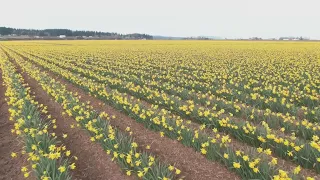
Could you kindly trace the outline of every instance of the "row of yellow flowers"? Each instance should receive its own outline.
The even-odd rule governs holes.
[[[134,140],[132,136],[133,132],[127,126],[127,132],[123,132],[110,124],[110,119],[116,119],[116,117],[103,112],[100,113],[93,109],[89,102],[83,102],[78,98],[76,93],[74,94],[68,91],[65,86],[51,78],[46,73],[41,71],[29,63],[21,61],[23,59],[16,59],[24,70],[32,77],[36,79],[41,87],[56,101],[61,104],[64,110],[63,114],[72,117],[77,121],[77,126],[82,127],[88,131],[91,136],[90,140],[101,144],[104,149],[113,159],[117,161],[121,168],[125,171],[126,175],[130,176],[133,174],[142,179],[160,179],[165,180],[174,179],[178,179],[181,170],[171,165],[162,162],[155,156],[142,150]]]
[[[5,85],[7,89],[5,94],[7,103],[9,104],[10,121],[14,121],[14,129],[11,130],[12,134],[16,135],[23,140],[24,146],[21,152],[12,152],[11,154],[12,158],[16,158],[20,153],[27,158],[27,161],[31,164],[21,167],[21,170],[26,178],[32,176],[42,180],[50,180],[48,179],[62,180],[71,179],[71,175],[70,171],[76,168],[74,161],[78,157],[71,156],[71,152],[62,144],[57,142],[57,137],[54,132],[56,120],[51,118],[51,116],[47,112],[46,107],[34,100],[30,93],[29,87],[25,84],[21,75],[17,73],[15,68],[2,51],[0,51],[0,66]],[[41,113],[47,115],[46,118],[41,117]],[[29,174],[33,172],[33,176]]]

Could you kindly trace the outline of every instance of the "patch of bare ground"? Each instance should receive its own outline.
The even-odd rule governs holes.
[[[52,118],[56,119],[57,129],[54,130],[57,135],[61,137],[63,133],[68,135],[66,139],[60,139],[64,145],[66,145],[67,149],[71,150],[71,154],[79,158],[76,163],[77,168],[73,172],[73,179],[94,180],[106,179],[109,180],[118,180],[133,179],[133,177],[129,177],[124,174],[116,163],[117,162],[112,162],[111,157],[104,152],[103,148],[98,144],[90,141],[90,136],[84,131],[78,128],[70,128],[71,124],[76,124],[76,122],[73,118],[67,117],[62,115],[63,110],[59,103],[57,103],[50,98],[37,82],[37,81],[29,77],[26,73],[22,73],[23,77],[25,81],[29,85],[31,92],[34,92],[35,96],[35,100],[44,105],[48,107],[48,111],[52,116]]]
[[[9,117],[8,106],[5,100],[5,91],[6,87],[3,84],[2,72],[0,69],[0,168],[0,180],[17,180],[24,179],[21,171],[21,167],[25,165],[25,157],[21,155],[21,151],[23,146],[23,143],[19,141],[17,137],[10,132],[13,127],[13,122],[9,121]],[[18,157],[13,159],[12,160],[11,156],[12,151],[18,153]]]
[[[56,76],[51,72],[47,71],[51,77],[59,81],[66,86],[69,91],[78,93],[83,101],[90,101],[92,106],[99,111],[103,111],[111,115],[115,115],[117,117],[116,120],[111,121],[111,124],[123,131],[129,126],[134,133],[133,136],[138,144],[143,147],[151,144],[150,152],[160,158],[161,161],[170,163],[181,169],[184,179],[191,180],[197,179],[200,180],[205,180],[226,179],[226,180],[241,179],[233,172],[229,171],[226,167],[221,164],[217,162],[210,161],[203,156],[199,153],[194,151],[192,148],[186,147],[178,141],[167,138],[166,137],[162,138],[160,137],[159,133],[148,130],[144,126],[128,116],[112,107],[104,104],[104,102],[96,98],[89,95],[81,89],[73,85],[67,81],[60,77]],[[27,77],[30,86],[31,81],[35,81]],[[41,91],[39,86],[35,91]],[[49,113],[53,111],[49,109]]]

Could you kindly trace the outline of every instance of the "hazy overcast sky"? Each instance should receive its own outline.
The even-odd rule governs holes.
[[[257,36],[266,38],[270,37],[289,36],[302,36],[314,38],[320,38],[320,4],[319,0],[210,0],[161,0],[157,1],[153,0],[90,0],[86,1],[78,0],[0,0],[0,26],[7,26],[19,28],[35,28],[39,29],[50,28],[67,28],[75,30],[93,30],[110,32],[129,33],[146,33],[154,35],[183,36],[196,36],[200,35],[228,37],[248,37]]]

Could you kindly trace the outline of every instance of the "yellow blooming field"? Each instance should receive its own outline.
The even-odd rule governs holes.
[[[142,179],[150,180],[183,179],[246,179],[281,180],[320,179],[320,42],[242,41],[17,41],[0,43],[1,86],[8,116],[0,120],[12,124],[10,133],[4,133],[6,138],[21,144],[21,150],[7,152],[11,156],[8,164],[20,164],[19,170],[22,177],[34,179]]]

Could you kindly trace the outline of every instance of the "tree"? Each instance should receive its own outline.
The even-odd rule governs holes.
[[[8,35],[13,34],[12,31],[13,33],[13,28],[1,27],[0,28],[0,35]]]

